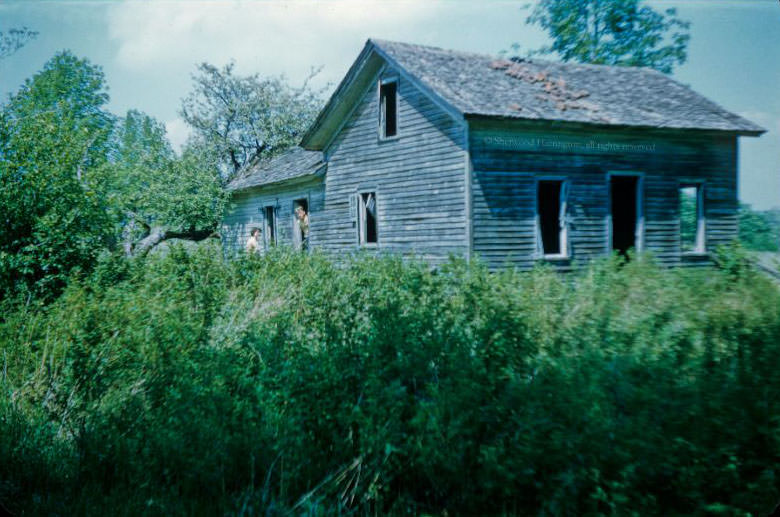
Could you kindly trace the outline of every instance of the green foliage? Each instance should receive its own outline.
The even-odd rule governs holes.
[[[104,256],[91,277],[73,283],[53,305],[7,308],[0,335],[4,371],[0,395],[0,501],[15,513],[103,514],[107,508],[118,514],[438,514],[626,514],[767,513],[780,497],[776,467],[780,458],[780,373],[780,289],[746,268],[738,276],[716,270],[662,270],[641,257],[626,264],[603,260],[565,278],[543,267],[528,273],[488,273],[482,266],[455,260],[433,271],[426,264],[362,255],[337,265],[322,257],[275,251],[267,257],[226,260],[217,246],[189,253],[179,249],[141,261]]]
[[[232,63],[220,68],[202,62],[193,76],[194,91],[183,100],[181,114],[185,122],[195,131],[195,139],[189,143],[211,156],[219,165],[227,182],[243,167],[252,161],[273,156],[288,148],[297,144],[316,116],[321,106],[321,91],[311,89],[307,81],[299,88],[292,88],[282,77],[262,79],[257,75],[239,76],[234,74]]]
[[[112,206],[117,213],[116,218],[127,231],[125,237],[137,237],[143,234],[146,228],[154,226],[164,226],[177,231],[189,231],[215,228],[223,214],[226,198],[216,164],[192,148],[186,149],[180,157],[176,156],[168,142],[163,124],[151,117],[132,109],[117,125],[113,138],[111,159],[99,172],[111,199]]]
[[[150,227],[157,226],[180,232],[207,231],[216,227],[223,212],[226,201],[217,164],[193,147],[177,158],[166,138],[164,126],[152,118],[132,109],[123,119],[118,119],[103,109],[108,100],[103,73],[100,68],[66,51],[56,55],[12,97],[0,112],[0,203],[5,214],[0,230],[0,299],[22,295],[48,298],[60,292],[70,276],[89,272],[101,254],[116,247],[119,242],[130,243],[146,234]]]
[[[108,98],[101,69],[65,51],[56,55],[13,96],[0,112],[0,204],[3,208],[4,219],[0,229],[0,299],[11,291],[26,290],[49,292],[62,286],[70,274],[91,264],[110,237],[111,223],[107,213],[106,198],[99,183],[88,171],[104,162],[114,119],[102,109]]]
[[[744,204],[740,206],[739,217],[739,238],[745,248],[754,251],[778,251],[780,248],[780,212],[776,211],[766,211],[764,212],[752,210],[750,206]]]
[[[564,61],[630,66],[644,66],[654,68],[665,73],[671,73],[674,66],[685,62],[687,45],[689,40],[688,29],[690,24],[677,18],[675,8],[669,8],[660,13],[640,0],[541,0],[536,4],[527,21],[538,25],[547,32],[552,40],[552,44],[537,51],[542,54],[554,53]]]

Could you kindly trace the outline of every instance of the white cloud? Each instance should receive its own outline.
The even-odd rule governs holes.
[[[191,134],[191,130],[187,124],[181,118],[177,118],[165,122],[167,137],[173,148],[177,153],[180,152],[187,139]]]
[[[272,2],[249,1],[239,2],[126,2],[114,5],[108,16],[110,38],[118,43],[117,62],[121,67],[139,72],[170,66],[191,72],[196,62],[206,61],[221,65],[234,58],[239,73],[259,72],[266,75],[286,74],[293,82],[303,80],[311,66],[325,65],[322,81],[338,81],[367,38],[401,36],[404,31],[433,16],[445,7],[442,2],[428,2],[365,0],[341,0],[330,2],[296,1]]]

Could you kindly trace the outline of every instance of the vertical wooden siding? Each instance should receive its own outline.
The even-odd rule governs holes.
[[[355,225],[349,209],[349,197],[358,192],[376,192],[378,213],[378,250],[416,255],[435,263],[445,260],[450,253],[463,255],[467,250],[465,189],[466,175],[465,126],[441,109],[403,77],[399,77],[398,137],[382,141],[378,137],[378,97],[376,83],[372,84],[326,152],[328,168],[325,184],[324,214],[319,225],[312,228],[312,236],[317,235],[317,242],[325,250],[335,252],[357,249]],[[398,77],[392,70],[387,70],[381,77]]]
[[[707,263],[707,258],[684,256],[680,253],[678,187],[682,180],[704,180],[704,214],[706,221],[706,250],[710,250],[737,237],[736,136],[700,132],[668,132],[600,130],[596,131],[528,128],[496,123],[472,124],[469,143],[472,163],[472,199],[474,252],[494,268],[505,266],[532,267],[536,259],[535,206],[535,182],[538,177],[552,175],[566,177],[570,183],[569,198],[569,237],[571,261],[555,262],[559,268],[566,269],[575,261],[604,255],[609,249],[608,221],[609,207],[608,171],[629,171],[641,173],[643,178],[644,249],[651,252],[662,263],[670,265]],[[627,150],[619,146],[634,146]]]
[[[232,196],[231,205],[223,220],[222,232],[224,245],[228,251],[233,253],[243,250],[252,227],[262,227],[263,219],[263,207],[275,205],[277,213],[276,229],[278,245],[293,246],[293,201],[299,199],[307,199],[309,204],[310,224],[310,243],[313,247],[318,244],[319,233],[317,229],[322,223],[324,187],[321,179],[303,183],[263,187],[238,191]]]

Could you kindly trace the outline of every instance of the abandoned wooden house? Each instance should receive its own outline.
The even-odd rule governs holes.
[[[280,244],[299,245],[302,235],[293,211],[300,205],[310,214],[309,246],[337,254],[363,248],[420,256],[436,264],[452,254],[481,258],[495,269],[506,265],[527,268],[542,259],[565,269],[576,261],[632,248],[651,251],[660,262],[670,265],[706,263],[712,249],[737,237],[738,136],[759,136],[764,129],[726,110],[662,73],[645,68],[498,59],[488,56],[372,39],[368,42],[298,147],[275,159],[252,166],[230,184],[233,203],[223,222],[226,246],[240,250],[252,227],[262,227],[265,247]]]

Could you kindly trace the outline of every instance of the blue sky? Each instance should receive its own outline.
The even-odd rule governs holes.
[[[39,37],[15,54],[0,61],[0,95],[4,99],[58,50],[66,48],[104,67],[111,97],[110,109],[119,115],[133,107],[163,120],[176,147],[187,137],[187,129],[178,116],[181,98],[189,92],[195,64],[205,61],[219,65],[234,59],[238,73],[283,74],[294,84],[300,83],[313,65],[324,67],[316,79],[319,85],[337,84],[369,36],[495,54],[518,42],[522,48],[536,48],[547,41],[543,32],[524,23],[528,11],[520,9],[527,1],[451,0],[339,0],[327,2],[308,0],[280,1],[70,1],[0,0],[0,30],[23,26],[39,31]],[[728,109],[747,117],[769,131],[760,138],[740,138],[740,199],[760,209],[780,207],[780,92],[780,4],[775,0],[649,0],[649,4],[660,9],[676,6],[681,17],[692,22],[688,61],[672,75]]]

